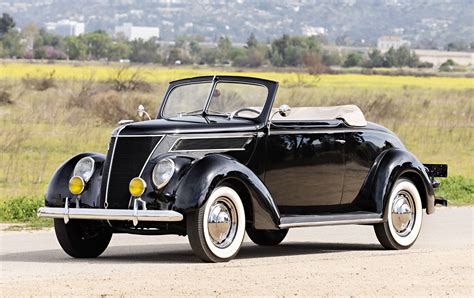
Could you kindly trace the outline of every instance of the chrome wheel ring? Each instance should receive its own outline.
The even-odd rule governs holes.
[[[223,197],[218,197],[215,201],[211,206],[209,212],[208,219],[207,217],[208,232],[213,244],[219,248],[225,248],[229,246],[233,241],[236,235],[237,229],[237,213],[236,208],[231,200],[227,198]]]
[[[416,210],[413,198],[410,193],[404,190],[400,190],[397,194],[393,200],[391,212],[392,225],[398,235],[403,237],[408,235],[412,230],[415,222]]]

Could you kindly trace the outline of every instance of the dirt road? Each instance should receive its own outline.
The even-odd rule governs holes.
[[[60,248],[51,229],[32,232],[0,232],[1,260],[0,296],[35,295],[133,295],[288,295],[439,295],[474,296],[473,245],[474,232],[473,228],[474,208],[465,208],[440,208],[433,216],[425,216],[421,234],[415,246],[406,251],[389,251],[381,249],[370,226],[346,226],[294,229],[280,246],[268,248],[256,246],[247,240],[237,258],[229,263],[213,264],[202,263],[195,258],[187,242],[187,238],[175,236],[148,236],[114,235],[110,246],[100,258],[89,260],[79,260],[68,257]]]

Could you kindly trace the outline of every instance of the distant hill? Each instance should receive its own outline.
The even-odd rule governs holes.
[[[224,34],[230,36],[234,42],[243,42],[253,31],[259,40],[265,41],[285,33],[296,35],[313,32],[325,32],[330,40],[340,43],[361,45],[365,43],[374,45],[378,37],[384,35],[400,35],[414,44],[421,44],[428,48],[441,47],[452,41],[474,42],[474,0],[327,0],[323,1],[309,0],[287,0],[283,1],[245,0],[228,1],[224,0],[203,0],[197,1],[187,0],[73,0],[0,0],[0,12],[10,13],[20,26],[32,21],[42,25],[47,22],[68,19],[86,22],[86,31],[101,29],[112,32],[115,25],[130,22],[136,25],[160,27],[162,40],[172,40],[178,35],[201,35],[209,42]]]

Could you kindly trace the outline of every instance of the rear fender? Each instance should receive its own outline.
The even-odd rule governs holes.
[[[385,205],[388,200],[388,197],[393,186],[398,179],[402,177],[409,179],[415,184],[420,194],[422,200],[423,206],[428,214],[434,213],[435,209],[434,207],[435,199],[434,191],[424,165],[411,153],[405,150],[399,149],[390,149],[385,151],[379,156],[371,169],[357,198],[356,203],[361,209],[382,214],[385,209]]]
[[[175,197],[175,209],[187,212],[192,211],[200,207],[205,203],[216,186],[225,181],[237,181],[244,185],[250,196],[254,228],[265,229],[277,229],[279,224],[280,216],[277,208],[268,190],[261,180],[248,168],[232,158],[221,154],[213,154],[205,157],[193,164],[181,181],[178,186]]]
[[[87,184],[84,191],[81,195],[81,205],[99,208],[100,189],[102,178],[102,169],[105,159],[105,155],[98,153],[85,152],[77,155],[64,162],[54,173],[48,185],[45,196],[45,205],[48,207],[64,207],[64,199],[67,197],[71,198],[73,196],[70,192],[68,187],[69,181],[72,176],[74,168],[78,161],[84,157],[90,157],[94,159],[95,163],[95,170],[93,175]]]

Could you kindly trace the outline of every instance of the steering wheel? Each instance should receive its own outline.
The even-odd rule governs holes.
[[[248,112],[252,112],[258,114],[260,114],[260,110],[259,112],[258,110],[246,107],[247,108],[241,108],[231,113],[232,118],[233,117],[237,115],[241,112],[247,111]]]

